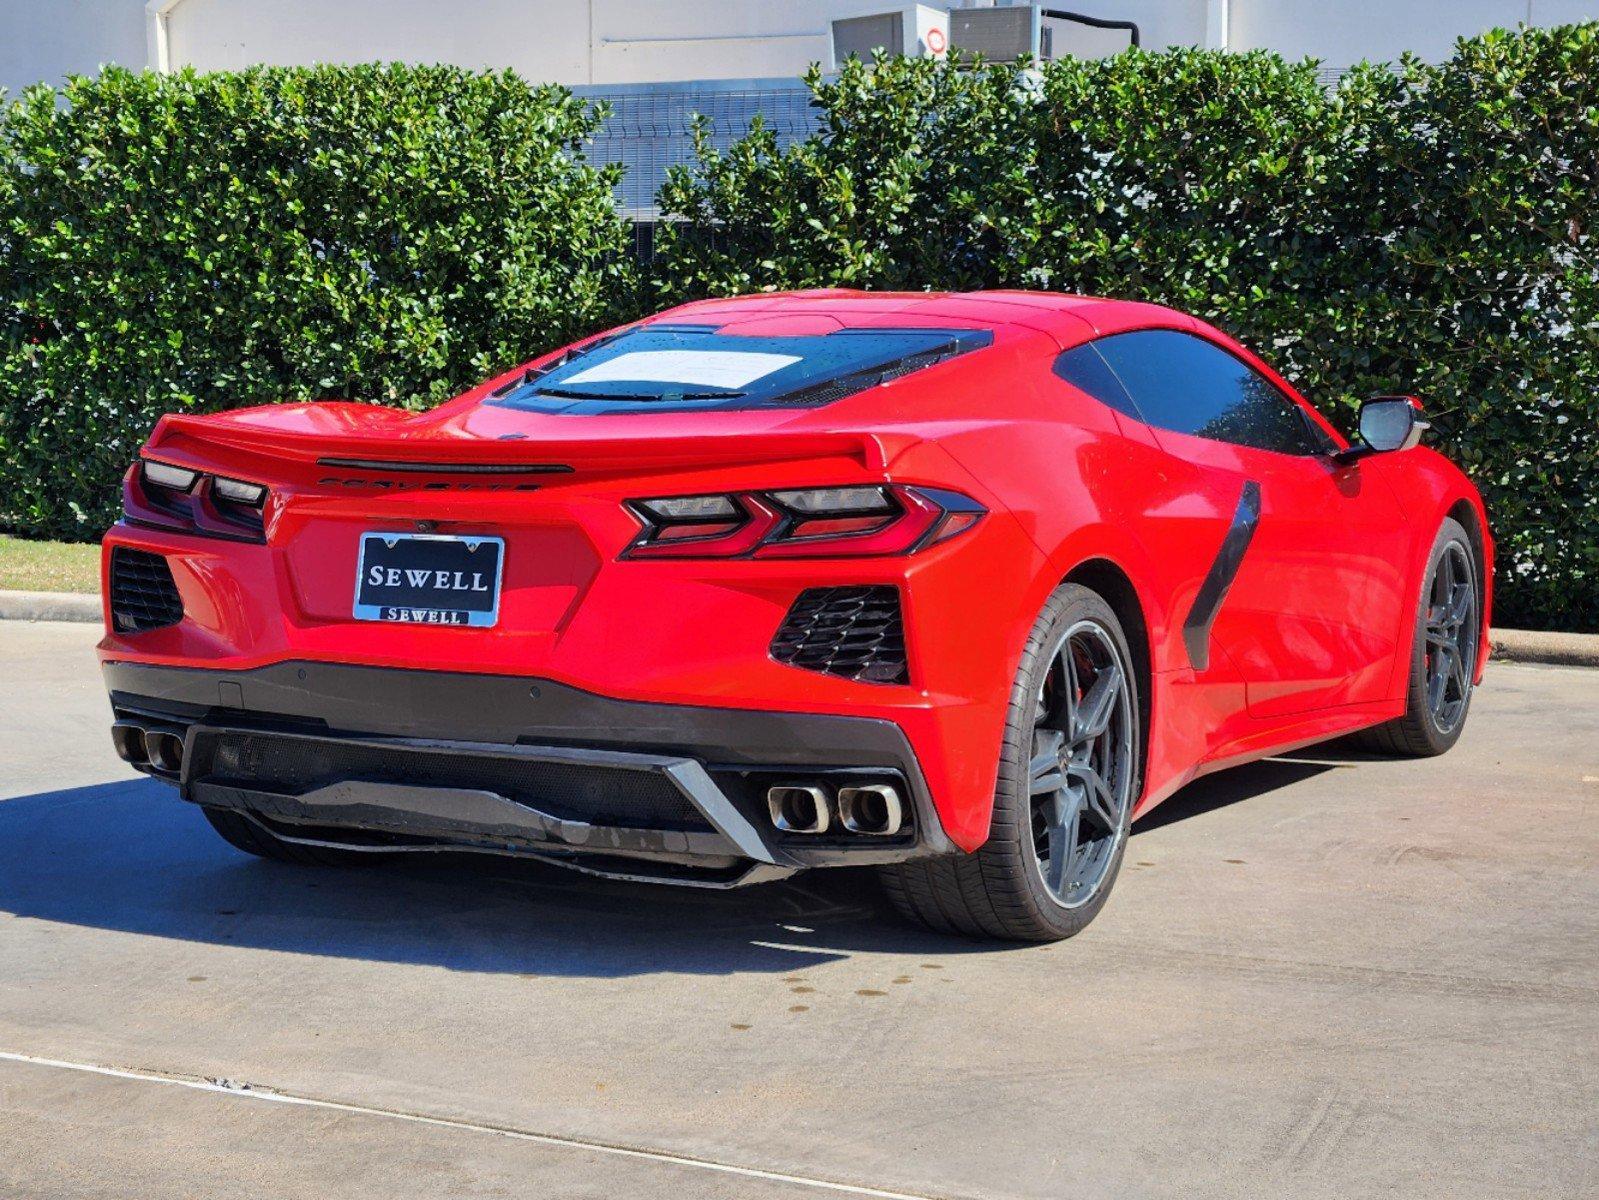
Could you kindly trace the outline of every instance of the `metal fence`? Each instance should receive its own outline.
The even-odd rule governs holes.
[[[652,224],[660,217],[654,200],[670,165],[692,163],[691,119],[698,113],[709,119],[712,144],[724,150],[745,133],[757,112],[775,133],[781,146],[806,136],[817,127],[808,89],[797,79],[668,82],[649,84],[576,87],[574,93],[591,101],[606,101],[612,111],[587,155],[593,163],[622,163],[627,171],[617,190],[617,203],[624,216],[637,223]]]
[[[697,113],[708,119],[712,144],[723,151],[746,132],[754,116],[760,113],[781,147],[810,134],[818,126],[818,113],[811,107],[809,91],[798,78],[690,81],[623,85],[577,86],[572,91],[591,102],[605,101],[611,113],[587,153],[590,160],[598,164],[621,163],[626,171],[615,193],[619,210],[633,225],[634,254],[642,262],[650,262],[660,213],[655,201],[669,166],[694,162],[691,122]],[[1317,79],[1324,87],[1333,88],[1349,68],[1322,66]]]

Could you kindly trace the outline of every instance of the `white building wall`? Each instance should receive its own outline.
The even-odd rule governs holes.
[[[601,85],[670,80],[792,76],[829,55],[829,20],[894,8],[897,0],[167,0],[164,18],[171,64],[224,70],[252,63],[301,64],[322,61],[400,60],[514,68],[534,80]],[[1599,0],[1063,0],[1063,6],[1083,13],[1139,22],[1148,47],[1224,44],[1240,49],[1265,48],[1342,67],[1364,58],[1388,60],[1411,48],[1429,59],[1446,56],[1454,39],[1497,25],[1548,24],[1599,18]],[[146,43],[145,0],[0,0],[0,87],[11,89],[116,62],[136,68],[155,64]],[[1072,31],[1065,40],[1087,54],[1107,48],[1089,33]]]
[[[828,23],[834,18],[894,8],[893,0],[479,0],[179,0],[167,18],[173,62],[216,69],[258,62],[287,64],[384,59],[453,62],[469,66],[511,66],[530,78],[572,84],[614,84],[689,79],[791,76],[829,57]],[[1407,49],[1433,60],[1447,56],[1455,39],[1495,26],[1599,19],[1599,0],[1071,0],[1061,6],[1081,13],[1138,22],[1145,46],[1202,45],[1273,49],[1291,58],[1311,56],[1339,68],[1364,58],[1391,60]],[[1089,54],[1121,44],[1121,34],[1110,37],[1064,26],[1065,43]]]
[[[227,70],[251,62],[296,66],[319,61],[444,61],[471,67],[512,67],[531,79],[568,84],[610,84],[692,79],[791,76],[829,57],[829,22],[835,17],[893,8],[892,0],[807,0],[790,4],[767,0],[572,0],[345,0],[311,5],[306,0],[181,0],[165,17],[172,63]]]
[[[191,65],[202,70],[236,69],[250,64],[303,65],[320,62],[404,61],[453,63],[471,68],[512,67],[534,79],[566,83],[588,82],[589,4],[523,0],[246,0],[182,0],[164,15],[169,59],[174,66]]]
[[[808,0],[789,4],[770,0],[674,0],[668,4],[648,0],[588,0],[593,14],[593,82],[606,84],[706,78],[749,78],[799,75],[812,62],[830,63],[830,23],[834,18],[896,8],[894,0]]]
[[[1529,10],[1565,8],[1575,13],[1568,17],[1538,17],[1543,23],[1599,17],[1599,3],[1543,3],[1525,0],[1336,0],[1229,0],[1229,47],[1236,49],[1272,49],[1291,59],[1314,57],[1333,67],[1346,67],[1361,60],[1388,61],[1409,50],[1430,61],[1448,57],[1455,39],[1497,26],[1512,28],[1529,20]]]
[[[0,0],[0,86],[13,95],[24,86],[42,81],[58,85],[67,74],[96,74],[101,65],[112,61],[139,68],[145,64],[146,39],[142,0]]]

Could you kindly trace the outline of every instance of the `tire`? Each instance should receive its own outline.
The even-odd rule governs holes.
[[[1465,529],[1453,519],[1444,519],[1430,554],[1417,607],[1414,642],[1406,690],[1406,709],[1403,716],[1353,735],[1354,744],[1367,751],[1398,757],[1429,757],[1443,754],[1457,742],[1468,716],[1479,647],[1481,620],[1479,607],[1482,591],[1477,560]],[[1431,693],[1442,668],[1444,681],[1443,704],[1436,703]]]
[[[1089,924],[1107,901],[1124,855],[1132,806],[1140,791],[1142,738],[1139,723],[1139,680],[1121,624],[1101,596],[1077,584],[1065,584],[1052,593],[1032,627],[1014,680],[1001,749],[990,836],[976,852],[889,865],[878,869],[889,900],[904,916],[933,930],[979,938],[1047,943],[1073,936]],[[1102,701],[1110,704],[1102,733],[1092,735]],[[1121,679],[1118,686],[1107,669],[1113,663]]]
[[[234,810],[202,806],[203,813],[213,828],[224,840],[237,849],[260,858],[302,865],[333,867],[368,866],[385,860],[388,856],[383,853],[345,850],[329,847],[309,846],[283,840]]]

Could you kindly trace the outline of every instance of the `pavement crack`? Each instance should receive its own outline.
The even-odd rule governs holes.
[[[950,1194],[899,1191],[777,1171],[673,1152],[585,1138],[539,1132],[508,1125],[434,1115],[422,1112],[366,1105],[276,1089],[269,1086],[225,1077],[205,1077],[144,1068],[117,1067],[0,1050],[0,1060],[93,1074],[165,1086],[183,1087],[231,1097],[414,1123],[505,1138],[553,1147],[651,1162],[803,1187],[817,1191],[887,1200],[958,1200]]]

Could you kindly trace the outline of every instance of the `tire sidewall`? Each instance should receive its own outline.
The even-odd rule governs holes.
[[[1477,556],[1465,529],[1452,518],[1445,518],[1431,548],[1422,577],[1414,621],[1413,644],[1407,693],[1407,707],[1433,754],[1444,753],[1457,742],[1468,720],[1475,685],[1472,680],[1481,654],[1481,600],[1483,588]],[[1455,543],[1461,544],[1471,571],[1471,582],[1477,599],[1472,618],[1475,625],[1473,631],[1474,649],[1468,674],[1465,701],[1459,718],[1447,732],[1439,728],[1427,703],[1426,652],[1426,620],[1435,572],[1448,547]]]
[[[1072,936],[1090,923],[1108,900],[1125,855],[1132,809],[1142,792],[1143,738],[1140,690],[1143,684],[1135,669],[1126,636],[1112,608],[1096,593],[1078,584],[1065,584],[1052,593],[1034,624],[1014,682],[1008,710],[995,798],[996,814],[1006,814],[1016,835],[1002,844],[994,838],[979,851],[1004,870],[1021,872],[1032,920],[1056,938]],[[1122,834],[1096,894],[1076,907],[1064,907],[1050,894],[1039,871],[1031,834],[1031,800],[1028,769],[1032,754],[1034,703],[1052,658],[1051,652],[1071,629],[1086,620],[1095,623],[1109,636],[1128,684],[1132,753],[1130,799],[1123,816]]]

